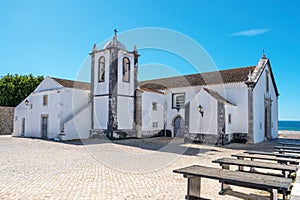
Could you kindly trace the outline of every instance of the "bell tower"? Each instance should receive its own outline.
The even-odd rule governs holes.
[[[117,30],[114,30],[115,32],[113,39],[104,45],[103,49],[99,50],[94,46],[90,54],[91,58],[91,87],[92,109],[91,136],[98,134],[105,134],[111,138],[117,138],[136,137],[135,122],[135,91],[137,87],[138,55],[136,48],[131,52],[126,49],[125,45],[118,41],[117,36]]]

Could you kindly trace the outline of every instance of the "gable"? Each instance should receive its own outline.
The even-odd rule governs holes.
[[[34,93],[50,90],[57,89],[61,89],[63,86],[54,80],[50,77],[46,77],[37,87],[34,91]]]
[[[259,60],[259,61],[255,69],[252,74],[252,78],[255,84],[254,87],[256,86],[261,77],[263,73],[266,69],[267,68],[269,69],[271,80],[273,86],[277,97],[278,96],[279,96],[278,88],[277,87],[274,76],[271,65],[269,59],[264,56]]]

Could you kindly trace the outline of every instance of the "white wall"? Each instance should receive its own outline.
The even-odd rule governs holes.
[[[235,113],[232,117],[233,124],[231,124],[235,127],[232,127],[236,133],[248,133],[248,90],[247,86],[243,83],[239,83],[235,84],[225,84],[224,87],[216,86],[210,86],[209,89],[211,89],[219,93],[220,94],[231,103],[235,105]]]
[[[65,136],[62,136],[62,140],[84,139],[90,138],[89,137],[90,125],[91,117],[90,112],[91,114],[91,106],[89,103],[89,105],[85,107],[86,108],[80,111],[82,112],[80,112],[70,120],[65,123],[65,131],[64,129]]]
[[[264,137],[265,131],[264,132],[265,122],[264,112],[265,106],[265,97],[271,97],[272,101],[272,109],[271,124],[273,124],[273,129],[271,126],[272,136],[273,138],[277,138],[277,134],[278,126],[277,124],[278,120],[278,106],[277,97],[275,91],[275,89],[272,82],[271,76],[269,74],[269,93],[266,92],[266,70],[269,70],[269,66],[266,66],[259,79],[253,91],[253,119],[254,139],[254,143],[258,143],[259,142],[264,141]]]
[[[217,134],[217,109],[217,100],[207,93],[206,91],[202,90],[196,97],[196,101],[191,102],[192,107],[196,109],[192,109],[196,111],[197,111],[199,115],[198,117],[200,120],[200,127],[197,131],[199,132],[190,132],[192,133],[196,133],[213,134]],[[198,111],[197,108],[200,104],[203,108],[203,112],[204,110],[203,118],[201,115]],[[198,122],[194,122],[192,123],[196,123]]]
[[[142,137],[147,137],[151,136],[157,132],[164,129],[164,99],[163,94],[147,92],[143,92],[142,95]],[[152,102],[157,102],[157,109],[156,111],[152,109]],[[158,127],[156,128],[153,127],[153,122],[158,122]]]
[[[88,104],[89,95],[89,91],[76,89],[66,88],[62,88],[58,84],[58,89],[52,89],[55,85],[52,78],[47,78],[36,88],[38,88],[25,99],[16,107],[15,112],[15,116],[14,131],[13,136],[20,136],[22,129],[22,118],[25,117],[25,136],[30,137],[34,137],[41,138],[42,134],[42,115],[48,116],[48,138],[53,138],[57,137],[64,128],[64,122],[68,121],[72,119],[74,114],[76,115],[79,112]],[[48,96],[48,104],[43,106],[43,98],[44,94]],[[26,99],[30,102],[29,106],[24,105]],[[50,85],[48,90],[47,85]],[[88,124],[90,127],[90,122]],[[90,117],[90,115],[86,117]]]
[[[236,112],[236,108],[233,106],[229,105],[225,105],[225,129],[226,127],[225,133],[228,134],[237,133],[235,128],[235,124],[237,122],[233,120],[236,120],[236,116],[235,118]],[[229,123],[229,114],[231,114],[231,123]]]
[[[124,130],[128,129],[132,129],[134,128],[133,123],[134,125],[134,98],[128,97],[118,96],[117,103],[117,113],[118,129]]]
[[[15,123],[13,136],[20,136],[22,127],[22,119],[24,116],[26,121],[25,124],[25,136],[30,137],[36,137],[40,138],[42,135],[42,124],[41,119],[42,121],[42,115],[48,115],[48,138],[55,138],[60,131],[60,108],[59,104],[60,98],[60,93],[57,92],[60,90],[52,90],[50,91],[41,92],[37,93],[33,93],[26,98],[32,104],[32,108],[25,105],[25,100],[18,105],[15,110]],[[43,107],[43,95],[48,94],[48,105]]]
[[[237,106],[234,107],[234,112],[232,115],[232,120],[233,122],[230,126],[229,132],[244,133],[248,133],[248,91],[247,86],[243,83],[237,83],[233,84],[227,84],[211,85],[206,88],[213,90],[217,92],[226,99]],[[198,96],[200,91],[203,87],[201,86],[197,86],[195,87],[173,88],[165,92],[167,92],[164,98],[165,98],[167,102],[166,106],[167,110],[167,124],[166,128],[173,131],[173,121],[176,116],[180,115],[184,120],[185,116],[184,108],[177,111],[176,109],[172,109],[172,93],[178,93],[185,92],[185,104],[195,98],[201,100]],[[193,102],[190,106],[190,132],[199,133],[200,129],[199,124],[199,113],[196,108],[202,103],[197,102]],[[210,133],[214,133],[215,129],[209,129],[204,125],[201,127],[205,127],[201,131],[209,130]],[[205,120],[209,120],[206,115]],[[215,121],[214,118],[210,120]],[[215,127],[214,124],[211,126]],[[213,109],[212,107],[209,109]],[[201,98],[207,98],[203,97]],[[208,98],[212,97],[207,97]]]
[[[104,96],[100,97],[95,97],[94,100],[94,128],[96,129],[100,129],[102,130],[107,129],[108,117],[108,107],[109,101],[108,96]]]
[[[61,98],[59,103],[60,107],[60,113],[61,123],[64,123],[75,115],[83,109],[89,102],[89,98],[90,91],[88,90],[84,90],[69,88],[63,88],[61,91]]]

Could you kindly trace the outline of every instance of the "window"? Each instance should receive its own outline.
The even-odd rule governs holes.
[[[48,95],[43,95],[43,106],[47,106],[48,102]]]
[[[177,109],[184,108],[185,100],[185,94],[183,93],[176,93],[172,94],[172,106],[173,110],[175,108]]]
[[[232,115],[230,114],[228,114],[228,124],[231,124],[232,122]]]
[[[101,56],[99,60],[98,73],[98,81],[100,82],[104,82],[105,80],[105,59],[102,55],[102,58]]]
[[[125,82],[129,82],[130,80],[130,60],[126,57],[124,57],[123,60],[123,81]]]
[[[158,128],[158,122],[152,122],[153,129],[154,128]]]
[[[152,109],[153,111],[157,111],[157,102],[152,102]]]

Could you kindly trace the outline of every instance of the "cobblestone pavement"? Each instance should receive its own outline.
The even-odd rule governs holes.
[[[183,139],[158,138],[117,141],[113,143],[106,140],[83,141],[82,143],[64,143],[26,138],[16,138],[8,136],[0,136],[0,199],[119,199],[184,199],[186,192],[186,180],[179,174],[174,174],[172,170],[194,164],[211,166],[219,168],[218,164],[211,164],[212,160],[222,157],[228,157],[232,154],[242,152],[243,150],[221,148],[195,144],[191,145],[183,144]],[[221,185],[216,180],[204,179],[202,189],[203,197],[213,199],[268,199],[265,192],[238,187],[233,187],[235,192],[230,192],[224,196],[217,195]]]

